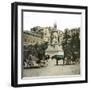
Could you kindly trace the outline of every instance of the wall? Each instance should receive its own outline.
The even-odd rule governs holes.
[[[10,70],[11,66],[11,7],[10,3],[14,1],[14,0],[1,0],[0,5],[0,62],[1,60],[0,65],[0,90],[12,90],[16,89],[12,87],[10,85],[10,79],[11,81],[10,77],[11,69]],[[29,89],[34,90],[43,90],[41,89],[45,90],[49,89],[56,90],[61,90],[59,89],[64,90],[68,89],[71,90],[89,90],[90,86],[89,83],[90,85],[90,79],[88,85],[87,83],[85,84],[78,84],[62,85],[49,86],[35,87],[31,87],[19,88],[17,89],[24,90],[24,89],[31,90]],[[90,0],[19,0],[19,1],[37,2],[48,3],[64,4],[75,5],[87,5],[90,9],[89,3],[90,5]],[[90,46],[90,41],[89,43],[88,41],[89,45],[87,45]],[[89,71],[89,77],[90,75],[90,70]],[[90,38],[90,34],[89,37],[87,38]],[[90,33],[90,31],[87,32]],[[90,47],[88,49],[89,51]],[[90,10],[89,13],[90,15]],[[17,2],[18,0],[16,0]],[[88,62],[90,63],[90,61]],[[90,69],[90,65],[89,66]]]

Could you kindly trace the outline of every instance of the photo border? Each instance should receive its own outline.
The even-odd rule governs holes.
[[[34,86],[49,85],[53,85],[62,84],[66,84],[81,83],[87,83],[88,81],[88,59],[87,61],[88,57],[87,59],[88,55],[88,50],[87,52],[88,46],[88,37],[87,39],[88,35],[87,37],[88,33],[87,35],[88,31],[87,32],[88,28],[88,20],[87,22],[88,18],[88,7],[86,6],[81,6],[65,5],[51,4],[35,3],[29,3],[19,2],[15,2],[11,4],[11,84],[13,87],[17,87],[30,86]],[[61,8],[65,8],[80,9],[84,9],[85,11],[85,47],[86,45],[85,50],[85,60],[86,58],[85,67],[85,80],[73,81],[56,82],[54,82],[40,83],[24,84],[18,84],[18,6],[21,6],[19,5],[28,6],[33,6],[42,7],[46,7]]]

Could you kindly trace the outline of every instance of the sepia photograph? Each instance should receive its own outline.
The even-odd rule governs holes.
[[[16,87],[21,86],[29,86],[48,85],[60,84],[79,83],[83,83],[87,82],[87,7],[81,6],[60,5],[53,4],[27,3],[16,2],[12,4],[12,53],[11,76],[11,80],[12,86]]]
[[[33,77],[48,76],[52,76],[69,75],[80,75],[80,39],[81,21],[81,13],[60,12],[50,12],[34,11],[33,9],[33,12],[28,10],[23,10],[23,29],[22,33],[23,43],[22,41],[23,47],[23,77]]]

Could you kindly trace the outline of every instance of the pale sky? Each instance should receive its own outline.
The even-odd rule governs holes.
[[[65,14],[61,13],[63,14],[59,13],[60,14],[54,13],[43,13],[37,12],[39,13],[35,12],[24,12],[24,30],[29,30],[35,26],[39,26],[44,27],[49,26],[53,27],[54,23],[58,24],[57,25],[57,28],[60,30],[64,31],[65,28],[70,28],[68,29],[72,28],[79,27],[81,26],[81,14]]]

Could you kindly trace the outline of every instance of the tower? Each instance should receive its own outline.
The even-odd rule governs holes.
[[[54,29],[57,30],[57,25],[58,24],[54,23]]]

